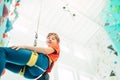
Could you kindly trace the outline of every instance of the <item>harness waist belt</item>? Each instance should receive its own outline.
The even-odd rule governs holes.
[[[30,58],[28,62],[27,63],[28,67],[29,65],[30,67],[35,65],[37,61],[38,57],[38,54],[32,51],[31,57]]]

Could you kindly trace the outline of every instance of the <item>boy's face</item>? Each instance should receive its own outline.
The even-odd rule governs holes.
[[[50,44],[57,44],[58,43],[56,37],[54,35],[50,35],[52,36],[47,37],[47,41],[46,41],[49,47]]]

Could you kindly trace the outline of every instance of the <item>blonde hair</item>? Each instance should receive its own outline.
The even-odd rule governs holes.
[[[56,39],[59,44],[60,40],[60,39],[57,33],[51,32],[52,33],[48,33],[47,38],[52,35],[55,36]]]

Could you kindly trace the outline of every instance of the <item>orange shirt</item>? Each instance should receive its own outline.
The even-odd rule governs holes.
[[[48,67],[47,72],[51,72],[52,69],[54,65],[54,62],[56,62],[59,56],[60,50],[59,45],[57,44],[55,45],[50,45],[50,47],[52,47],[55,51],[52,53],[48,54],[49,59],[52,60],[52,64]]]

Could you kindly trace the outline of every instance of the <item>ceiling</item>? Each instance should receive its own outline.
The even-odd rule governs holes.
[[[85,46],[86,44],[91,38],[93,36],[99,31],[101,27],[99,27],[103,24],[100,20],[99,15],[101,11],[104,6],[105,2],[104,0],[91,0],[89,3],[89,0],[83,0],[85,1],[79,0],[61,0],[57,1],[53,0],[34,0],[28,1],[30,0],[24,0],[26,1],[21,1],[20,6],[18,9],[19,15],[19,16],[15,23],[14,24],[13,29],[20,33],[20,34],[17,34],[18,39],[19,38],[23,36],[22,40],[26,36],[31,39],[31,38],[34,39],[35,32],[37,32],[37,28],[38,28],[38,32],[40,35],[39,39],[40,38],[43,42],[44,40],[44,36],[45,36],[50,32],[56,32],[60,35],[61,39],[61,44],[62,44],[67,47],[70,46],[72,46],[72,44],[76,44],[76,46]],[[22,33],[24,34],[24,36],[21,34]],[[15,31],[11,32],[11,34]],[[32,42],[31,40],[28,41]],[[25,43],[28,42],[27,40]],[[14,37],[13,35],[12,37]]]

